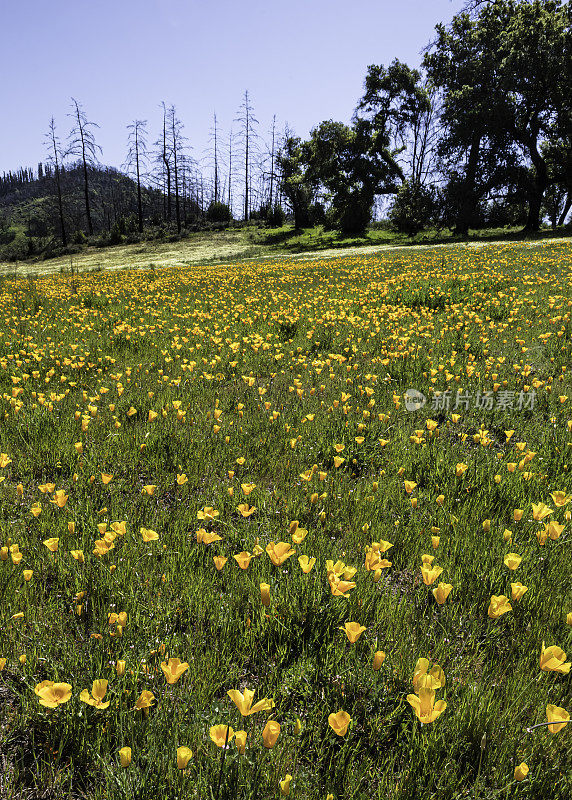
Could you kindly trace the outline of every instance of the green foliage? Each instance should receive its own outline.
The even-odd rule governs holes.
[[[269,209],[267,214],[266,219],[270,227],[277,228],[281,227],[285,224],[286,215],[284,210],[281,205],[276,204],[271,208]]]
[[[419,185],[413,185],[407,180],[400,188],[393,202],[389,212],[389,219],[395,230],[413,236],[428,227],[437,220],[437,200],[435,188]]]
[[[207,219],[212,222],[227,223],[232,220],[232,215],[229,207],[224,203],[219,201],[215,203],[214,200],[209,206],[206,213]]]

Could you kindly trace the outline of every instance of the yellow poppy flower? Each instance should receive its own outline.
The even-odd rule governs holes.
[[[328,718],[328,722],[333,731],[339,736],[344,736],[346,735],[351,718],[349,714],[343,710],[341,710],[336,713],[331,713]]]
[[[49,501],[56,505],[60,508],[62,508],[65,506],[68,499],[68,496],[63,489],[55,491],[54,497]]]
[[[453,587],[451,584],[440,582],[437,587],[432,590],[432,593],[436,601],[439,605],[443,605],[446,601]]]
[[[504,557],[504,562],[505,566],[507,566],[509,570],[513,571],[517,569],[521,563],[522,559],[518,554],[514,553],[509,553]]]
[[[424,584],[429,586],[440,576],[443,571],[443,568],[437,565],[423,565],[421,568],[422,575]]]
[[[547,720],[551,724],[547,726],[550,733],[557,733],[563,728],[567,727],[570,719],[570,713],[564,709],[549,703],[546,708]]]
[[[140,532],[142,536],[144,542],[148,542],[158,540],[159,536],[156,531],[155,531],[141,527]]]
[[[296,544],[301,544],[306,537],[308,532],[307,529],[297,528],[295,532],[291,535],[292,541]]]
[[[190,759],[192,758],[193,754],[192,750],[186,746],[179,746],[176,752],[177,768],[181,770],[185,769]]]
[[[153,703],[155,698],[152,692],[148,690],[143,690],[138,698],[134,707],[136,709],[146,709],[150,707]]]
[[[270,607],[270,586],[265,583],[260,583],[261,597],[261,601],[264,607]]]
[[[254,697],[254,690],[246,688],[242,694],[239,690],[234,689],[226,691],[229,697],[234,702],[242,716],[249,716],[260,711],[268,711],[275,707],[274,699],[269,698],[265,698],[252,705],[252,701]]]
[[[420,688],[436,689],[441,688],[445,685],[446,679],[443,670],[438,664],[434,664],[430,671],[428,672],[430,661],[423,657],[418,659],[414,672],[413,679],[413,685],[415,692]]]
[[[222,537],[213,532],[209,532],[202,528],[196,531],[196,538],[198,543],[209,544],[222,540]]]
[[[537,504],[532,504],[533,514],[534,520],[538,521],[542,521],[543,519],[551,514],[553,510],[541,502]]]
[[[563,523],[562,525],[553,520],[546,525],[546,531],[551,540],[554,541],[558,540],[565,526]]]
[[[47,548],[50,552],[54,553],[58,550],[59,538],[53,537],[43,541],[43,543]]]
[[[447,707],[447,703],[441,699],[435,703],[435,690],[428,688],[420,688],[418,696],[413,694],[407,695],[407,700],[412,707],[419,721],[425,724],[431,723],[441,715]]]
[[[515,768],[514,773],[514,779],[518,782],[523,781],[529,773],[529,769],[528,765],[524,762],[523,762]]]
[[[511,596],[513,601],[519,601],[528,590],[528,587],[518,582],[515,583],[511,583]]]
[[[245,551],[240,553],[233,556],[236,561],[241,569],[247,569],[253,556],[249,553]]]
[[[348,639],[351,643],[355,643],[366,629],[366,627],[360,625],[356,622],[346,622],[344,626],[339,628],[346,633]]]
[[[385,659],[385,653],[382,651],[377,651],[374,655],[373,662],[372,666],[373,670],[378,671],[381,667]]]
[[[353,582],[336,579],[337,580],[331,580],[330,583],[331,591],[333,596],[342,596],[348,598],[349,596],[349,591],[357,585]]]
[[[262,732],[263,744],[265,748],[270,749],[274,747],[277,741],[281,727],[277,721],[273,720],[269,720],[266,724]]]
[[[563,674],[569,674],[572,664],[572,662],[566,662],[566,653],[560,648],[556,646],[551,646],[545,649],[545,643],[542,642],[540,661],[540,669],[544,671],[554,671]]]
[[[558,507],[562,507],[568,504],[572,498],[572,496],[567,495],[565,491],[554,491],[550,495],[554,503]]]
[[[238,510],[242,517],[246,518],[252,515],[257,510],[255,506],[249,507],[249,503],[242,503],[237,506],[237,510]]]
[[[80,700],[94,707],[101,709],[105,709],[110,705],[110,701],[102,702],[107,690],[108,682],[106,679],[98,679],[93,681],[91,694],[86,688],[80,694]]]
[[[272,562],[275,566],[280,566],[290,557],[297,551],[290,547],[290,543],[282,542],[275,543],[271,541],[266,547],[266,551]]]
[[[298,561],[303,572],[307,574],[311,571],[314,566],[316,562],[316,558],[311,556],[311,558],[306,555],[302,555],[298,557]]]
[[[55,708],[69,701],[72,693],[72,686],[67,683],[55,683],[52,681],[46,680],[35,686],[35,693],[39,696],[41,705],[50,708]]]
[[[119,751],[120,763],[123,768],[127,768],[131,764],[132,756],[132,752],[131,748],[126,746],[127,747],[122,747]]]
[[[246,747],[247,731],[242,730],[240,731],[236,731],[235,736],[235,742],[239,755],[244,755]]]
[[[292,778],[292,774],[286,774],[285,778],[279,782],[280,792],[281,796],[290,796],[290,785]]]
[[[495,619],[508,612],[513,610],[509,602],[507,597],[503,595],[499,596],[492,595],[488,609],[488,617]]]
[[[181,662],[179,658],[169,658],[168,662],[162,662],[160,665],[168,684],[175,684],[188,668],[189,664],[186,662]]]

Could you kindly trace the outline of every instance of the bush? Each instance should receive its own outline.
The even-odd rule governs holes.
[[[397,194],[389,212],[389,219],[394,229],[410,236],[415,235],[431,224],[434,220],[437,209],[436,193],[433,187],[412,184],[406,181],[400,188]]]
[[[221,202],[212,202],[209,206],[206,213],[207,220],[211,222],[216,222],[229,223],[232,219],[232,215],[229,206]]]
[[[108,243],[111,245],[117,245],[123,243],[123,235],[125,231],[125,227],[123,218],[120,218],[120,220],[115,222],[111,229],[108,239]]]
[[[18,231],[10,243],[5,245],[0,248],[0,257],[8,261],[16,261],[26,259],[30,254],[30,243],[27,237],[22,231]]]
[[[270,227],[281,227],[285,224],[286,216],[284,209],[279,205],[275,204],[272,208],[268,210],[267,217],[267,222]]]

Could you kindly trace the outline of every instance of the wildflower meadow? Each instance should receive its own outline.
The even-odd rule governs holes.
[[[275,258],[216,266],[190,266],[0,279],[0,756],[1,798],[263,799],[284,796],[306,800],[507,798],[566,800],[572,796],[572,368],[572,246],[566,241],[392,251],[306,260]]]

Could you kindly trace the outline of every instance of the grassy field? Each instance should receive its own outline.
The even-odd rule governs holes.
[[[301,800],[568,799],[572,796],[572,674],[572,378],[572,245],[550,242],[355,254],[307,261],[283,258],[210,266],[171,266],[0,280],[0,413],[0,616],[0,797],[165,800],[293,797]],[[408,389],[422,393],[427,403],[413,404]]]
[[[37,258],[18,262],[0,261],[0,276],[20,277],[58,274],[63,273],[141,268],[152,269],[159,267],[187,267],[191,265],[213,265],[249,260],[306,255],[335,255],[340,251],[352,254],[357,251],[369,253],[389,247],[414,247],[430,244],[454,245],[460,240],[449,231],[426,231],[413,238],[388,230],[372,227],[361,236],[347,236],[338,231],[324,230],[322,226],[295,231],[292,225],[272,229],[254,224],[220,231],[208,231],[186,234],[180,239],[173,235],[170,240],[150,240],[137,243],[102,247],[83,245],[79,253],[47,259]],[[491,229],[470,231],[469,246],[480,246],[492,241],[521,241],[526,237],[520,229]],[[569,231],[560,227],[557,231],[543,230],[536,235],[527,235],[527,241],[537,242],[569,236]]]

